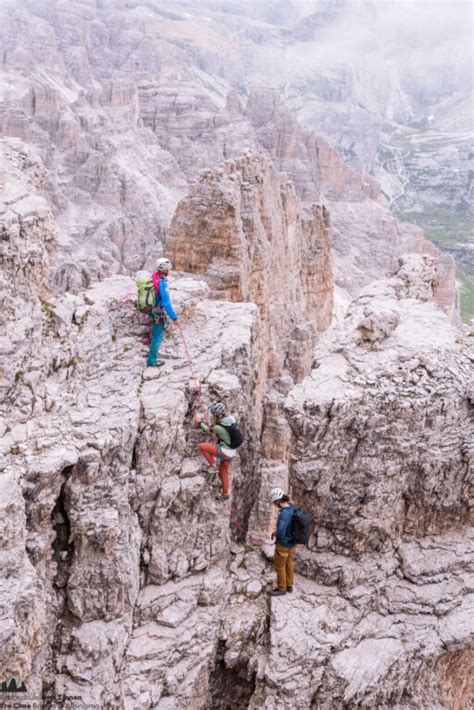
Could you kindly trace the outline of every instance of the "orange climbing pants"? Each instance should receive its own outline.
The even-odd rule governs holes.
[[[216,464],[219,459],[219,454],[217,445],[208,443],[200,443],[199,448],[201,453],[208,463],[212,466]],[[221,483],[223,495],[228,495],[229,485],[229,468],[230,460],[226,460],[221,458],[219,466],[219,476]]]
[[[286,547],[277,542],[276,544],[274,558],[274,567],[277,573],[277,585],[279,590],[284,591],[289,587],[293,587],[294,575],[294,565],[293,556],[296,546],[289,548]]]

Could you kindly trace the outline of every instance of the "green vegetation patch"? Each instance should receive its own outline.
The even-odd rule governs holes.
[[[461,318],[463,322],[468,322],[474,318],[474,268],[464,267],[458,267],[456,273],[457,278],[460,283],[460,308]]]
[[[425,237],[435,244],[439,249],[450,254],[455,258],[457,267],[456,276],[460,286],[460,313],[463,322],[469,322],[474,316],[474,268],[472,264],[472,251],[474,239],[474,226],[470,213],[465,209],[451,209],[442,205],[426,205],[422,210],[415,212],[400,212],[396,215],[402,220],[411,222],[423,228]]]

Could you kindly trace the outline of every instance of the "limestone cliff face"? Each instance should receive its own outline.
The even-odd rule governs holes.
[[[258,377],[253,419],[257,424],[260,446],[252,451],[253,478],[248,477],[248,487],[255,492],[261,481],[278,480],[286,469],[289,441],[289,429],[283,414],[284,396],[293,383],[301,380],[310,370],[315,337],[330,325],[333,301],[332,267],[329,217],[325,208],[317,205],[302,208],[292,184],[279,176],[271,162],[260,154],[247,154],[238,160],[228,161],[217,171],[208,171],[190,187],[189,195],[181,201],[174,216],[165,250],[177,269],[197,274],[206,279],[214,298],[255,303],[259,311]],[[251,509],[239,508],[247,516]]]
[[[473,633],[474,587],[472,545],[473,435],[472,346],[430,302],[436,278],[435,263],[428,257],[404,259],[395,278],[368,286],[350,308],[342,324],[326,333],[316,345],[313,373],[289,393],[285,406],[292,432],[287,483],[296,503],[311,511],[316,524],[310,546],[300,554],[299,564],[306,580],[296,605],[283,600],[275,610],[275,622],[283,615],[286,624],[275,630],[265,676],[255,692],[253,707],[277,707],[290,692],[296,707],[387,707],[401,704],[410,707],[460,707],[472,700],[470,647]],[[303,684],[291,685],[296,673]]]
[[[472,453],[472,408],[470,382],[471,361],[457,330],[448,326],[439,311],[428,305],[436,278],[434,263],[429,257],[404,259],[396,276],[385,282],[374,282],[351,306],[343,323],[317,345],[312,376],[293,390],[287,401],[291,424],[296,435],[295,446],[305,448],[305,454],[292,470],[294,488],[304,500],[307,481],[311,481],[312,501],[323,539],[331,538],[330,547],[352,555],[391,549],[404,534],[425,535],[465,525],[470,521],[470,457]],[[337,432],[344,436],[351,432],[352,445],[339,446]],[[382,481],[375,474],[378,467],[383,477]],[[324,549],[325,543],[321,539],[317,548]],[[441,449],[447,457],[440,459]]]
[[[200,437],[191,423],[199,408],[184,352],[176,342],[168,352],[170,358],[161,379],[143,375],[145,348],[141,345],[142,325],[125,303],[134,287],[132,280],[117,276],[93,287],[81,296],[67,296],[41,307],[33,287],[29,293],[29,327],[34,330],[34,340],[11,365],[4,390],[9,411],[2,411],[1,465],[2,551],[0,679],[22,678],[35,702],[65,693],[101,707],[151,707],[164,695],[180,706],[206,704],[209,668],[213,661],[223,609],[232,585],[225,568],[230,561],[228,512],[214,500],[216,473],[204,475],[195,451]],[[206,284],[183,279],[171,293],[181,316],[204,400],[229,398],[247,433],[241,460],[256,441],[257,424],[253,420],[258,369],[258,310],[253,304],[217,303],[209,300]],[[31,219],[21,210],[33,203],[20,174],[24,167],[38,171],[15,146],[4,164],[8,179],[17,174],[24,202],[10,198],[3,216],[4,275],[10,277],[13,261],[23,266],[36,250],[39,283],[51,240],[50,215],[40,198]],[[237,461],[234,466],[233,487],[241,509],[250,508],[246,484]],[[17,310],[5,315],[5,332],[14,344],[23,336]],[[24,286],[18,278],[10,284],[18,303]]]
[[[143,326],[128,304],[134,285],[128,277],[109,278],[79,295],[52,299],[45,280],[54,240],[51,216],[38,192],[45,169],[17,142],[2,157],[3,180],[18,184],[2,206],[2,277],[7,285],[3,331],[19,352],[4,371],[6,410],[1,421],[0,681],[14,676],[25,681],[30,699],[47,707],[52,695],[66,694],[103,708],[206,707],[274,708],[286,703],[296,708],[342,706],[467,707],[473,698],[469,687],[472,634],[472,546],[469,520],[472,444],[472,395],[468,379],[473,357],[468,342],[430,302],[437,266],[428,259],[404,261],[396,278],[368,288],[352,306],[344,323],[319,335],[312,374],[310,339],[300,338],[306,377],[295,388],[288,362],[271,381],[264,367],[269,333],[264,305],[211,299],[211,287],[198,277],[180,277],[170,283],[206,407],[215,398],[226,401],[241,423],[246,438],[232,467],[232,511],[215,502],[216,475],[203,470],[195,449],[202,437],[191,425],[201,407],[182,344],[166,340],[167,363],[160,372],[144,370]],[[294,597],[268,601],[266,590],[275,575],[256,545],[246,547],[231,515],[260,540],[274,527],[267,494],[273,485],[284,485],[314,516],[315,526],[309,549],[300,551]],[[276,224],[288,222],[288,239],[302,227],[289,221],[294,195],[285,182],[273,206],[284,211]],[[204,180],[203,195],[211,195],[235,173],[235,166],[218,178]],[[250,180],[253,157],[243,159],[251,192],[262,197]],[[35,284],[24,298],[23,273]],[[310,229],[326,224],[317,210]],[[248,279],[241,287],[258,290]],[[255,222],[262,214],[248,209]]]
[[[293,358],[299,342],[307,329],[307,337],[328,327],[332,317],[332,268],[329,217],[324,208],[314,205],[307,212],[303,211],[292,184],[280,178],[270,162],[263,155],[249,154],[235,161],[228,161],[220,170],[205,173],[198,182],[191,186],[189,196],[181,201],[174,216],[166,246],[167,253],[179,270],[201,274],[207,279],[214,297],[235,301],[250,301],[258,305],[269,351],[267,377],[279,376],[287,357]]]
[[[358,201],[370,198],[376,199],[380,192],[377,183],[369,177],[360,177],[353,172],[324,140],[313,132],[302,128],[295,117],[285,106],[279,94],[274,90],[255,90],[251,92],[246,106],[245,113],[255,129],[258,141],[268,152],[278,169],[288,173],[294,181],[301,200],[310,201],[324,197],[332,200]]]
[[[0,326],[2,330],[1,351],[1,390],[3,404],[7,404],[9,390],[19,378],[31,376],[27,367],[22,365],[34,358],[38,347],[38,330],[34,325],[42,316],[39,299],[47,300],[51,295],[51,288],[48,279],[50,260],[55,244],[53,217],[46,201],[39,191],[46,181],[47,173],[35,153],[19,142],[0,145],[0,187],[2,194],[0,217],[0,251],[1,267]],[[23,412],[26,419],[30,411],[31,401],[24,403]],[[23,406],[18,401],[9,400],[17,408]]]

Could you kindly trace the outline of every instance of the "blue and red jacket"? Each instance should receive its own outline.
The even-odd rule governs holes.
[[[152,281],[156,291],[155,301],[155,305],[163,308],[167,314],[172,320],[177,321],[178,317],[172,306],[169,295],[167,278],[165,274],[156,271],[152,276]]]

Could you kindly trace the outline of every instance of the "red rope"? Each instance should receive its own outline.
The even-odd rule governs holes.
[[[239,530],[241,532],[242,532],[246,540],[248,540],[254,544],[260,545],[269,544],[269,541],[265,540],[261,540],[257,538],[255,538],[247,531],[242,527],[237,519],[232,515],[232,510],[231,505],[229,502],[228,513],[231,520]]]
[[[196,374],[192,363],[192,359],[187,345],[181,325],[181,324],[178,320],[177,323],[180,334],[184,348],[192,376],[196,384],[196,392],[202,411],[204,417],[206,409],[202,397],[202,393],[199,381]],[[205,422],[210,430],[210,425],[205,421]],[[212,440],[214,438],[211,431]]]

